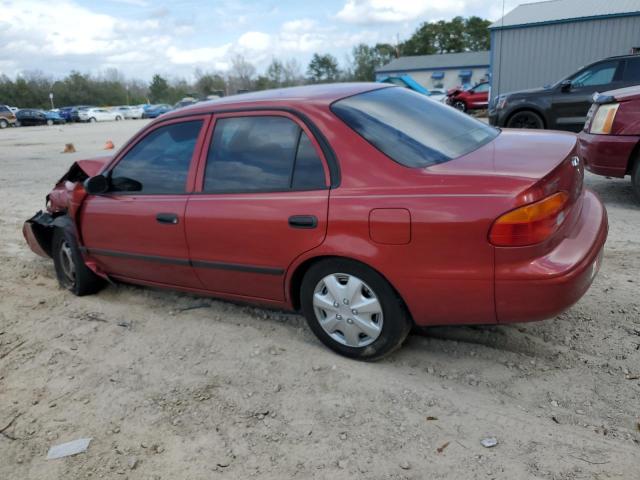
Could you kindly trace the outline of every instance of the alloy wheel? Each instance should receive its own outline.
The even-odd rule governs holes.
[[[514,115],[509,121],[509,128],[539,129],[543,128],[540,119],[537,115],[527,112],[519,112]]]
[[[383,323],[383,311],[377,295],[366,283],[356,276],[343,273],[334,273],[326,276],[318,282],[314,290],[313,299],[313,305],[315,316],[323,330],[334,340],[343,345],[350,347],[364,347],[373,343],[381,334]]]

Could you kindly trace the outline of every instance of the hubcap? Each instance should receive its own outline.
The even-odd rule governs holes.
[[[512,122],[512,127],[517,128],[523,128],[536,129],[540,128],[539,122],[538,122],[537,118],[529,114],[517,114],[514,118]]]
[[[351,347],[364,347],[374,342],[379,336],[382,330],[383,322],[383,316],[382,307],[374,291],[358,277],[343,273],[336,273],[327,276],[318,282],[314,291],[313,304],[316,317],[323,330],[333,339],[343,345]]]
[[[68,243],[65,240],[60,247],[59,257],[60,263],[65,280],[69,286],[73,286],[75,282],[75,276],[76,272],[71,249]]]

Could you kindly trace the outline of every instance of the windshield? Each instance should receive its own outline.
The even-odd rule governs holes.
[[[331,107],[332,111],[350,127],[381,151],[393,160],[407,167],[424,167],[448,161],[466,154],[489,142],[499,134],[498,130],[450,107],[429,99],[425,96],[402,88],[385,88],[363,93],[337,101]]]

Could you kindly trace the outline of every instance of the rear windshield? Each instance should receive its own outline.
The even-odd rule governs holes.
[[[363,93],[337,101],[330,108],[342,120],[370,143],[396,162],[408,167],[424,167],[448,161],[473,151],[492,140],[499,134],[498,130],[450,107],[429,99],[425,96],[406,89],[391,87]]]

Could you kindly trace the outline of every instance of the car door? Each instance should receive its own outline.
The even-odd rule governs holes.
[[[468,104],[470,108],[479,109],[488,107],[488,95],[490,87],[488,83],[478,85],[469,91],[469,97]]]
[[[552,96],[552,103],[550,128],[579,132],[582,129],[595,92],[602,92],[622,87],[622,75],[624,63],[619,60],[607,60],[587,67],[569,78],[570,82],[561,82]]]
[[[640,56],[633,58],[627,58],[625,62],[625,67],[623,77],[623,87],[633,86],[640,85]]]
[[[305,125],[289,113],[274,111],[216,115],[209,143],[203,150],[196,182],[196,193],[190,196],[187,208],[186,234],[193,266],[206,289],[213,292],[278,301],[284,300],[284,275],[288,267],[298,256],[322,243],[326,235],[329,186],[326,164],[319,146]]]
[[[113,277],[183,287],[200,288],[201,284],[197,278],[190,264],[185,235],[185,212],[188,194],[193,188],[196,163],[209,120],[209,116],[195,116],[182,119],[169,120],[156,125],[139,136],[107,167],[105,175],[109,178],[110,188],[106,194],[89,196],[84,201],[80,216],[80,227],[83,244],[92,259],[96,260],[100,268]]]

